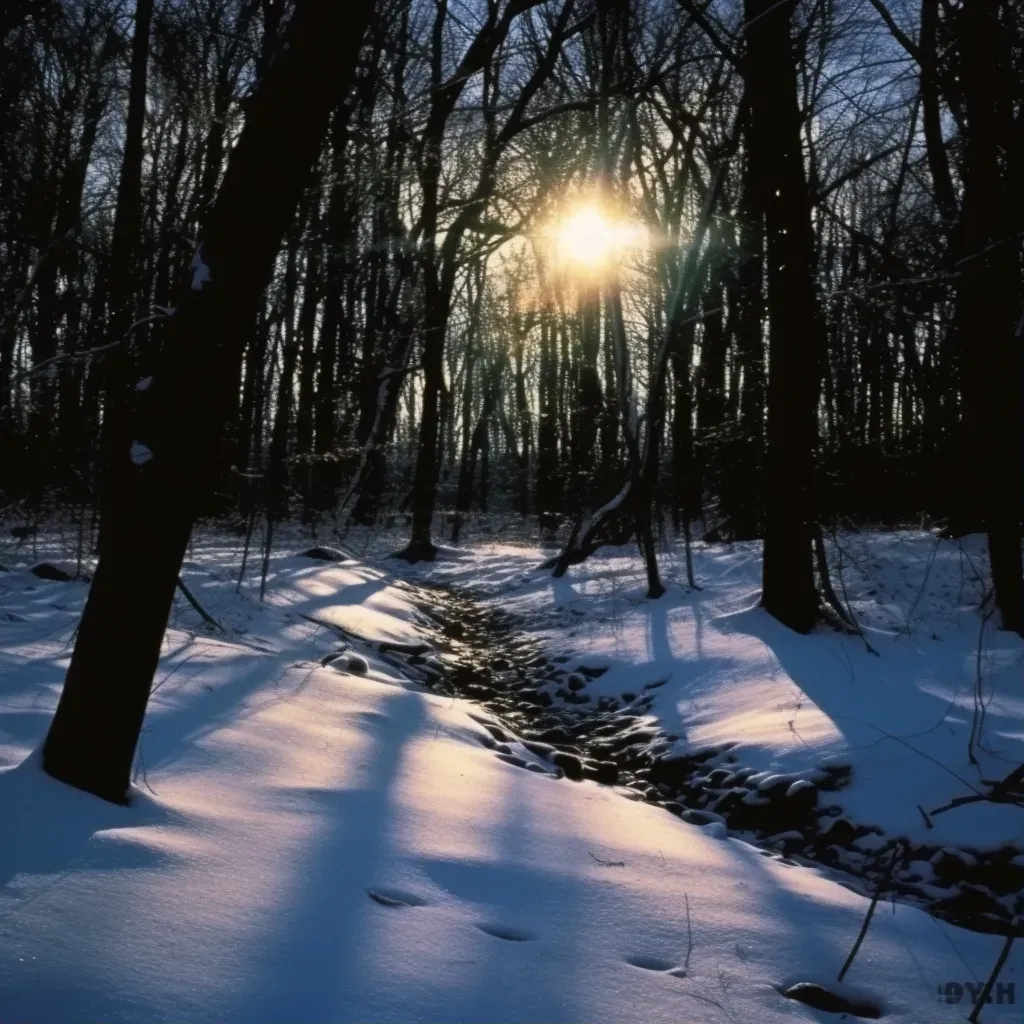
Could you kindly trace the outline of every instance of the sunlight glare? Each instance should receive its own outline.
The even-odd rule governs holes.
[[[642,227],[634,223],[613,220],[594,205],[587,205],[572,211],[558,224],[554,233],[555,249],[560,262],[585,271],[594,271],[611,262],[629,248],[641,246],[644,242],[645,233]]]

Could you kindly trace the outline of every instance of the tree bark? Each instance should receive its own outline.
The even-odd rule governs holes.
[[[817,404],[823,342],[814,292],[814,244],[810,213],[810,197],[804,170],[796,59],[790,30],[796,0],[745,0],[747,54],[744,71],[751,110],[748,142],[767,234],[768,310],[770,321],[763,586],[762,603],[768,612],[795,631],[807,633],[818,619],[819,599],[814,580],[813,549],[814,502],[813,495],[814,453],[817,437]]]
[[[43,749],[44,769],[54,777],[113,802],[126,803],[133,759],[179,571],[198,506],[211,488],[222,423],[236,396],[244,344],[241,326],[253,325],[281,243],[322,142],[331,112],[354,79],[362,39],[373,10],[372,0],[306,0],[298,5],[287,30],[288,45],[277,52],[252,96],[244,128],[229,161],[224,184],[212,208],[194,261],[192,282],[169,321],[161,358],[140,417],[131,483],[114,512],[116,527],[97,567],[61,697]]]

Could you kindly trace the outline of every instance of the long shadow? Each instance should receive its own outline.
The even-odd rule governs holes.
[[[486,862],[440,857],[418,858],[417,863],[423,874],[437,887],[464,903],[472,903],[475,917],[461,926],[474,933],[466,941],[472,948],[472,959],[454,976],[440,964],[433,993],[441,1021],[459,1014],[477,1024],[502,1024],[508,1021],[550,1021],[550,1008],[560,1002],[578,1007],[585,994],[574,992],[573,975],[564,968],[573,963],[575,950],[587,941],[586,911],[594,912],[593,888],[551,863],[549,871],[536,868],[543,839],[530,824],[530,802],[523,787],[557,785],[556,781],[524,776],[520,769],[509,768],[500,821],[500,855]],[[542,971],[537,969],[537,946],[544,950]],[[544,908],[558,908],[557,921]]]
[[[103,844],[87,849],[95,833],[111,830],[173,824],[178,818],[154,801],[141,797],[129,807],[117,806],[56,781],[43,772],[40,752],[34,752],[17,767],[0,772],[0,820],[3,824],[3,838],[0,844],[0,937],[11,926],[11,917],[48,889],[50,885],[87,856],[89,868],[144,868],[169,862],[167,857],[136,844]]]
[[[208,668],[228,678],[216,685],[192,692],[180,708],[162,707],[155,701],[150,702],[140,739],[137,768],[143,767],[151,784],[157,785],[157,777],[152,776],[153,769],[165,767],[203,738],[225,725],[239,723],[272,703],[293,698],[302,692],[316,670],[314,666],[291,666],[272,656],[256,655],[245,652],[232,659],[216,658]],[[247,698],[259,693],[261,699],[248,704]],[[288,676],[295,676],[295,681],[282,684]]]
[[[871,724],[873,720],[882,725],[897,721],[901,730],[910,734],[922,732],[922,740],[928,740],[924,730],[935,729],[950,712],[955,720],[959,712],[950,703],[962,667],[953,664],[943,665],[942,676],[934,675],[936,660],[894,643],[887,638],[871,638],[879,654],[871,655],[859,639],[822,631],[804,637],[792,632],[760,608],[729,617],[719,628],[757,638],[793,682],[829,718],[851,746],[861,746],[884,739],[884,734]],[[918,685],[921,678],[935,684],[928,689]],[[960,698],[967,697],[967,691],[961,686]]]
[[[294,888],[275,907],[274,926],[261,937],[262,948],[252,952],[244,997],[233,1003],[225,1017],[240,1021],[302,1021],[308,1024],[364,1018],[367,1006],[365,987],[373,982],[374,964],[360,955],[374,923],[373,914],[404,912],[378,905],[367,894],[391,856],[389,835],[394,825],[395,807],[389,793],[400,774],[406,743],[418,734],[423,718],[422,699],[397,687],[386,698],[388,721],[376,730],[372,748],[363,758],[367,775],[351,788],[306,790],[298,796],[308,807],[297,809],[325,826],[293,862],[282,866]]]

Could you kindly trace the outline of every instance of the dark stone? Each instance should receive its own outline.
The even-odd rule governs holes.
[[[722,821],[722,817],[716,813],[698,809],[688,809],[681,814],[683,820],[695,825],[702,826]]]
[[[820,835],[820,841],[826,845],[834,845],[845,848],[849,846],[856,837],[857,831],[855,826],[845,816],[834,820]]]
[[[342,552],[336,549],[324,546],[316,546],[302,553],[302,556],[312,559],[333,562],[338,562],[347,560],[347,556]]]
[[[38,525],[21,525],[10,528],[9,532],[12,537],[18,540],[24,540],[38,533]]]
[[[552,727],[541,732],[537,735],[537,739],[543,742],[553,744],[559,746],[567,745],[573,742],[573,736],[563,728],[557,727]]]
[[[651,768],[650,778],[654,783],[663,782],[680,786],[689,780],[694,771],[694,765],[689,757],[681,758],[663,758],[655,761]]]
[[[1001,893],[1013,893],[1024,889],[1024,867],[1011,863],[1012,858],[1019,855],[1019,851],[1011,846],[999,851],[977,869],[980,875],[992,888]]]
[[[788,787],[784,794],[784,800],[790,811],[801,818],[809,818],[817,806],[818,798],[818,790],[812,785],[802,786],[794,792],[789,792]]]
[[[619,772],[618,764],[608,761],[592,761],[584,764],[584,776],[601,784],[614,785],[618,782]]]
[[[627,747],[618,752],[617,758],[621,765],[631,770],[647,766],[653,761],[649,754],[648,754],[644,745],[636,745]]]
[[[757,785],[757,790],[760,794],[770,799],[776,799],[781,798],[789,787],[795,780],[787,776],[781,776],[775,779],[767,780],[765,786]]]
[[[566,685],[570,691],[575,692],[582,690],[587,684],[587,679],[582,675],[578,673],[570,673],[566,678]]]
[[[936,902],[933,907],[938,911],[943,911],[950,915],[952,919],[971,927],[975,919],[986,913],[999,913],[1001,909],[995,902],[994,894],[988,888],[968,883],[963,883],[955,886],[950,897]]]
[[[728,769],[718,768],[711,771],[707,777],[709,787],[714,788],[719,788],[725,786],[725,780],[728,779],[731,773]]]
[[[833,1013],[843,1013],[866,1019],[878,1019],[883,1016],[880,1007],[862,1000],[841,996],[817,984],[809,982],[800,982],[780,992],[783,996],[822,1011]]]
[[[534,691],[526,690],[521,695],[521,700],[527,703],[543,707],[550,707],[553,703],[553,699],[549,693],[542,691]]]
[[[578,672],[590,679],[594,679],[599,678],[607,672],[608,668],[607,666],[601,666],[589,667],[581,665],[577,667]]]
[[[931,859],[931,863],[938,879],[947,886],[952,884],[969,880],[976,874],[976,866],[967,863],[951,851],[939,850]],[[992,881],[987,876],[989,872],[985,871],[987,881]]]
[[[574,755],[560,751],[556,751],[551,757],[551,763],[562,769],[567,777],[571,780],[576,781],[581,781],[584,777],[584,772],[583,765],[580,759]]]
[[[849,784],[853,771],[852,765],[824,765],[821,769],[827,774],[828,778],[819,782],[818,787],[823,790],[827,790],[832,791],[840,789]]]
[[[40,579],[57,582],[71,582],[74,578],[72,575],[64,570],[50,563],[43,562],[36,565],[31,568],[31,573]]]
[[[623,692],[621,695],[622,700],[626,703],[629,703],[636,699],[636,694],[629,692]]]

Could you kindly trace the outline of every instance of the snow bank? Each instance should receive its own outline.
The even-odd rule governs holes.
[[[987,561],[980,537],[959,544],[924,533],[848,535],[831,547],[833,567],[841,565],[845,591],[875,653],[862,640],[823,629],[806,638],[793,633],[759,609],[760,545],[698,545],[694,551],[699,592],[687,589],[679,551],[664,557],[669,594],[657,602],[646,601],[642,567],[632,550],[603,552],[558,581],[536,570],[542,551],[506,546],[483,547],[471,563],[439,564],[433,574],[475,590],[524,619],[555,651],[573,655],[578,663],[611,667],[585,691],[594,698],[640,692],[645,684],[662,680],[653,710],[668,731],[680,735],[679,750],[732,741],[737,760],[760,770],[793,772],[824,763],[853,765],[853,783],[835,798],[856,821],[918,841],[988,847],[1017,842],[1024,851],[1024,808],[976,803],[934,817],[930,830],[917,807],[930,811],[979,788],[981,779],[1001,779],[1024,760],[1024,645],[1017,636],[983,624],[978,613]],[[984,721],[976,766],[967,757],[979,667]]]

